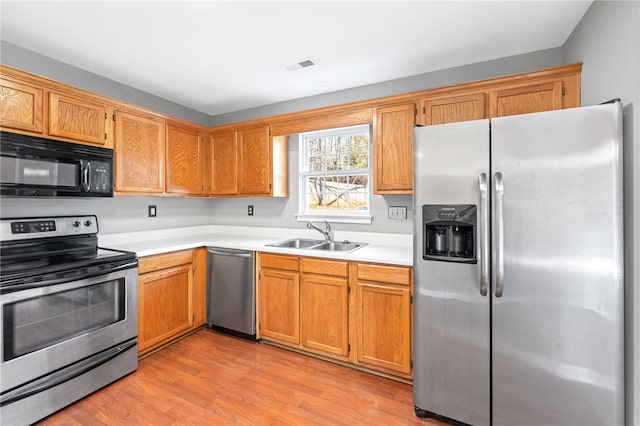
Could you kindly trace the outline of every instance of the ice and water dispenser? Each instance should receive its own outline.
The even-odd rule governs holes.
[[[430,260],[469,263],[476,263],[476,235],[477,209],[475,205],[422,205],[423,227],[423,259]]]

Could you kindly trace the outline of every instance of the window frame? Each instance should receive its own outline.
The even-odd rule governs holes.
[[[372,124],[365,124],[320,130],[301,133],[298,135],[299,139],[299,164],[298,175],[299,199],[298,212],[295,216],[298,222],[317,221],[322,221],[324,220],[335,223],[348,223],[371,224],[373,219],[371,213],[372,191],[373,132]],[[320,212],[311,212],[305,211],[306,205],[306,188],[305,181],[308,176],[336,176],[355,175],[353,174],[366,175],[368,180],[367,191],[368,206],[367,210],[362,212],[354,211],[351,212],[344,210],[335,213],[326,211]],[[361,133],[365,128],[369,135],[368,152],[368,168],[354,173],[356,169],[337,172],[309,172],[308,167],[309,159],[307,139],[311,136],[327,136],[342,135],[346,133]]]

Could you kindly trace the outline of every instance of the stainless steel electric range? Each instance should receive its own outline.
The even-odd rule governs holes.
[[[32,423],[136,370],[138,365],[137,348],[137,299],[138,263],[135,253],[99,248],[97,244],[98,225],[96,216],[77,216],[0,219],[0,364],[0,416],[3,424],[19,425]]]

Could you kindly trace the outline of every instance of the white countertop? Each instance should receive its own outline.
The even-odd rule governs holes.
[[[334,231],[333,239],[337,241],[348,240],[354,242],[367,243],[367,245],[352,252],[328,252],[324,250],[295,249],[266,246],[266,244],[293,238],[324,239],[317,231],[304,229],[208,225],[158,230],[98,235],[99,246],[135,252],[140,257],[205,246],[241,249],[255,251],[338,259],[412,266],[413,262],[413,234],[374,233],[339,231]]]

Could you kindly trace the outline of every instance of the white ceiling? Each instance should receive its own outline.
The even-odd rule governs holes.
[[[0,1],[0,39],[211,115],[240,110],[512,55],[561,46],[585,13],[592,1],[411,1],[339,1],[335,2],[209,1],[182,2],[176,1]],[[309,58],[316,62],[315,66],[287,72],[285,66]]]

